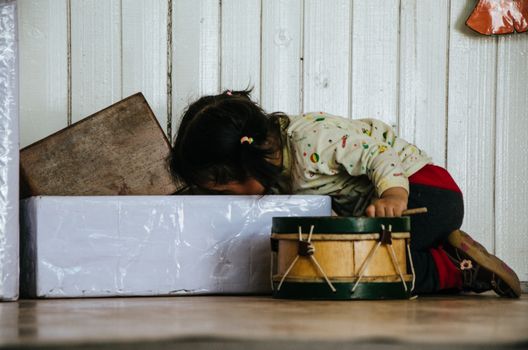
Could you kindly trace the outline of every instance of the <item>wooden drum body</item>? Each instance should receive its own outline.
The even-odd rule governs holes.
[[[410,217],[387,218],[317,217],[274,217],[272,227],[272,274],[273,294],[274,298],[310,299],[401,299],[410,297],[414,282],[414,270],[410,256]]]

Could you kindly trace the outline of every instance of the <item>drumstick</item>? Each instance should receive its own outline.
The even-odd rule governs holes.
[[[427,208],[425,207],[419,207],[421,208],[416,208],[404,210],[402,213],[402,215],[412,215],[416,214],[425,213],[427,212]]]

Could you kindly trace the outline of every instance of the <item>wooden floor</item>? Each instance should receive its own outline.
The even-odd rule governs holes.
[[[48,300],[22,300],[18,302],[0,303],[0,348],[56,349],[61,348],[89,349],[96,348],[119,349],[260,349],[407,349],[414,348],[438,349],[448,347],[454,349],[528,348],[528,295],[516,300],[501,299],[491,294],[486,295],[421,297],[415,300],[381,301],[347,301],[343,302],[274,300],[269,297],[239,297],[233,296],[78,299]]]

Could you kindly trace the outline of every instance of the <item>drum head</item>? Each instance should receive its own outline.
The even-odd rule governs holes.
[[[391,232],[410,232],[410,217],[380,218],[356,217],[274,217],[272,220],[272,233],[279,234],[289,234],[298,232],[299,225],[304,232],[308,232],[311,226],[314,226],[313,234],[342,234],[365,233],[373,233],[380,232],[382,224],[387,229],[391,226]]]

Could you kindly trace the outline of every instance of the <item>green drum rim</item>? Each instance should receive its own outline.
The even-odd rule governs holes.
[[[408,299],[412,296],[410,292],[411,286],[411,282],[406,282],[407,288],[405,292],[402,282],[371,282],[359,283],[353,294],[351,291],[356,282],[350,282],[332,283],[337,292],[332,292],[326,283],[314,282],[284,282],[279,291],[277,291],[278,283],[274,281],[273,288],[273,298],[282,299],[317,300],[372,300],[395,299]]]
[[[313,234],[338,234],[361,233],[378,233],[381,229],[381,225],[384,225],[387,230],[390,224],[392,232],[411,232],[410,221],[409,216],[391,218],[345,217],[329,216],[323,217],[272,217],[272,233],[279,234],[286,234],[297,233],[299,225],[303,233],[308,233],[310,230],[310,226],[314,226]]]

